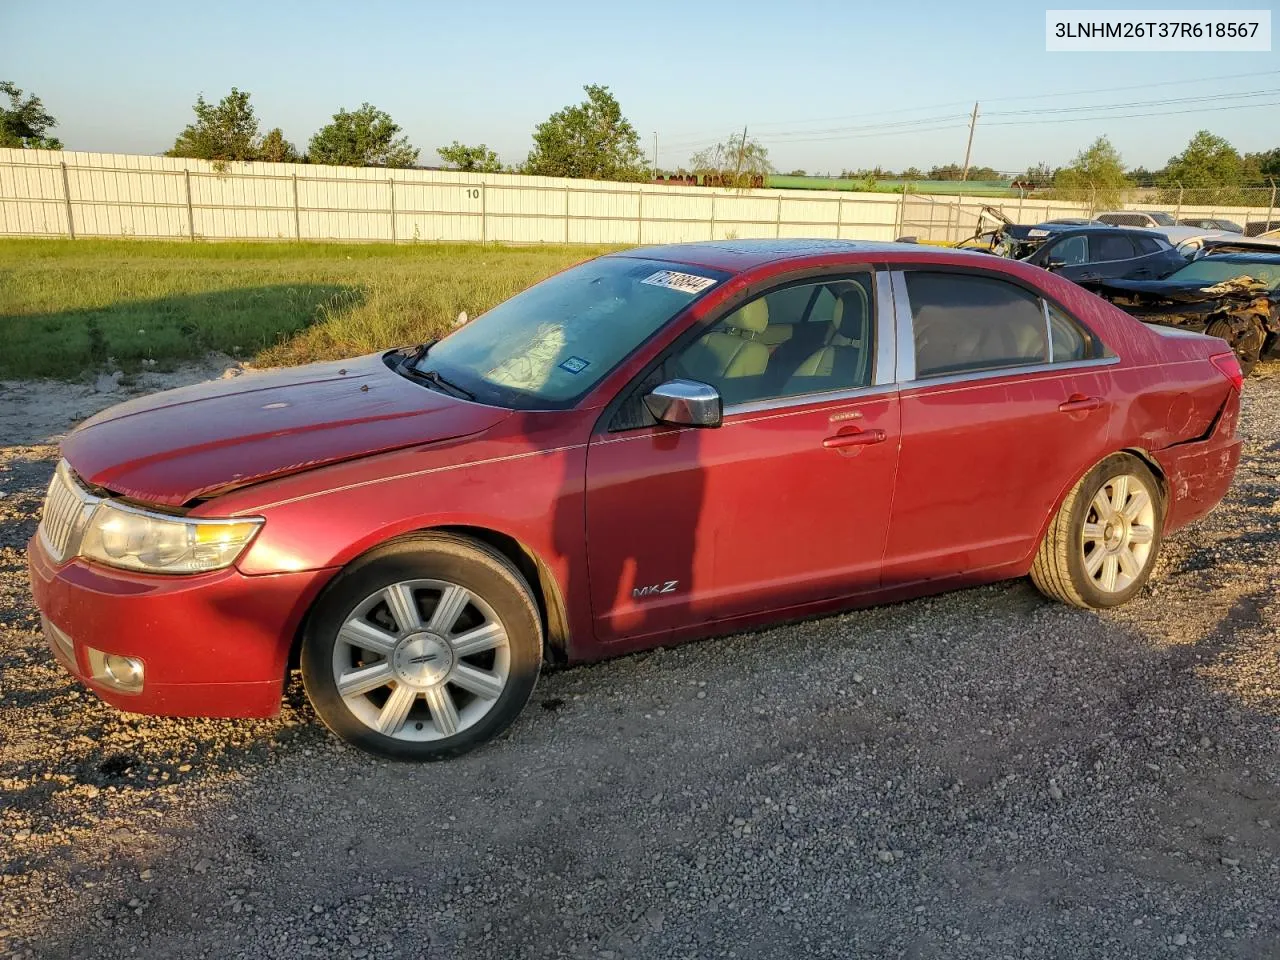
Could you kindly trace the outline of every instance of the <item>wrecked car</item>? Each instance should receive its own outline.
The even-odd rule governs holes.
[[[1236,354],[1243,371],[1247,374],[1261,359],[1280,355],[1280,248],[1273,253],[1257,250],[1227,253],[1208,253],[1161,280],[1111,280],[1083,281],[1082,285],[1144,322],[1198,331],[1227,340]]]

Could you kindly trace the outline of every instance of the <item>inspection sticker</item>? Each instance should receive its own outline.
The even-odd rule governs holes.
[[[696,294],[714,285],[717,281],[712,278],[667,270],[657,272],[642,280],[641,283],[664,287],[689,294]]]
[[[560,363],[559,367],[573,374],[577,374],[581,372],[589,366],[589,361],[576,356],[570,356]]]

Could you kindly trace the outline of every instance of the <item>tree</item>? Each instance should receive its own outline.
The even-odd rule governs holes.
[[[263,138],[257,152],[257,159],[269,162],[299,162],[300,158],[294,145],[285,139],[282,131],[279,127],[271,129]]]
[[[789,172],[785,175],[792,177],[807,177],[808,175],[804,169],[795,169]]]
[[[186,127],[176,139],[173,147],[167,152],[168,156],[193,158],[223,162],[230,161],[248,161],[257,159],[260,143],[258,136],[258,121],[248,93],[234,88],[216,105],[210,105],[200,94],[193,107],[197,122]]]
[[[705,182],[730,188],[741,189],[763,184],[765,176],[773,170],[768,158],[768,150],[757,141],[746,136],[745,132],[730,135],[725,141],[695,154],[691,159],[690,164],[694,172],[702,176]]]
[[[411,167],[417,162],[419,150],[411,146],[406,136],[399,136],[401,129],[388,114],[366,102],[357,110],[351,112],[341,109],[333,116],[333,120],[317,132],[311,139],[308,152],[310,162],[346,166],[369,166],[399,168]]]
[[[437,153],[443,161],[454,166],[460,171],[488,173],[501,172],[503,168],[497,154],[484,144],[476,146],[466,146],[455,140],[451,145],[437,148]]]
[[[1093,205],[1095,209],[1119,206],[1123,199],[1123,190],[1131,185],[1125,174],[1121,156],[1106,136],[1099,136],[1088,149],[1079,152],[1071,164],[1055,172],[1053,186],[1056,194],[1064,198]]]
[[[533,134],[534,148],[529,154],[522,172],[534,175],[625,181],[648,180],[650,172],[639,144],[639,138],[633,126],[623,115],[619,104],[606,85],[585,85],[587,99],[579,104],[565,107],[537,126]]]
[[[1244,159],[1251,171],[1256,171],[1257,176],[1269,178],[1280,178],[1280,147],[1263,152],[1246,154]]]
[[[9,97],[9,107],[0,106],[0,147],[59,150],[63,147],[61,141],[47,134],[56,125],[57,121],[45,110],[41,100],[32,94],[23,100],[23,91],[9,81],[0,81],[0,93]]]
[[[1194,135],[1182,153],[1170,158],[1165,171],[1166,180],[1186,188],[1202,187],[1238,186],[1245,175],[1242,157],[1228,141],[1205,130],[1201,130]]]

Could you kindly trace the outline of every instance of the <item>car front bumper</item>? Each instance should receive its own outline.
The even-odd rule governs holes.
[[[129,712],[177,716],[256,717],[275,715],[279,709],[290,649],[308,606],[332,574],[328,569],[246,577],[234,568],[193,576],[145,575],[93,565],[77,559],[56,565],[37,536],[28,545],[27,557],[32,590],[45,625],[46,638],[58,662],[107,703]],[[137,659],[144,665],[141,689],[127,691],[92,665],[93,652]]]

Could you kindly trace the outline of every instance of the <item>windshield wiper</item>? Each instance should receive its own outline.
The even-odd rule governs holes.
[[[468,400],[475,401],[475,394],[443,377],[440,373],[434,370],[421,370],[411,369],[410,374],[415,377],[422,379],[446,391]]]

